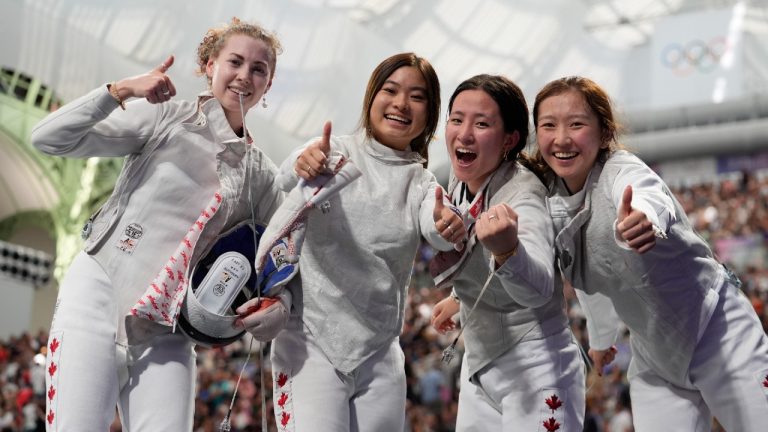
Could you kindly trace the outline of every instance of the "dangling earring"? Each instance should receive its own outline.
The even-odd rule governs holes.
[[[264,95],[262,99],[262,107],[266,109],[268,106],[266,99],[266,95]]]
[[[507,160],[508,152],[509,154],[509,149],[506,149],[503,154],[502,158],[502,162],[503,161]]]

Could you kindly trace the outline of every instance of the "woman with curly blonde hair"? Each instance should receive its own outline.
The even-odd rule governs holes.
[[[276,37],[259,26],[233,20],[230,24],[209,31],[198,49],[199,72],[207,77],[208,89],[192,101],[172,100],[177,91],[167,72],[174,62],[173,55],[149,72],[102,85],[46,117],[33,131],[32,143],[44,153],[70,157],[123,156],[127,159],[111,197],[83,228],[85,246],[62,281],[50,333],[47,367],[48,392],[46,413],[47,431],[107,431],[117,405],[124,430],[192,430],[196,369],[193,343],[174,329],[188,288],[188,274],[221,233],[250,218],[264,226],[282,200],[282,192],[273,185],[277,167],[254,145],[244,123],[246,112],[260,101],[271,86],[280,45]],[[236,325],[243,329],[259,328],[257,338],[270,339],[281,327],[279,320],[266,329],[256,313],[242,314]],[[269,306],[287,321],[290,297]]]

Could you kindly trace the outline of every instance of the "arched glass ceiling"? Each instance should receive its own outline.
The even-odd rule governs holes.
[[[752,48],[744,53],[744,87],[751,91],[768,91],[768,3],[763,0],[475,0],[181,0],[114,2],[95,0],[28,0],[4,2],[0,24],[9,36],[0,43],[0,61],[37,78],[54,88],[64,100],[69,100],[104,82],[149,70],[173,52],[177,60],[170,72],[183,98],[191,98],[206,85],[195,73],[194,51],[205,30],[234,16],[258,22],[277,31],[286,49],[279,61],[275,82],[267,97],[270,108],[249,114],[249,126],[257,132],[268,154],[279,163],[293,147],[318,134],[324,120],[333,119],[335,133],[348,133],[356,127],[367,75],[381,59],[396,52],[413,51],[431,60],[440,75],[444,101],[460,81],[478,72],[503,73],[518,82],[530,100],[546,81],[564,75],[585,74],[599,81],[625,110],[653,108],[649,96],[649,40],[658,21],[669,16],[744,5],[745,41],[753,40]]]

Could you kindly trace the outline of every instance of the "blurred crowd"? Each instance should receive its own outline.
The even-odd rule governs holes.
[[[768,175],[745,174],[713,183],[673,189],[700,234],[711,243],[718,254],[737,271],[743,283],[742,287],[768,332],[768,188]],[[441,362],[442,350],[453,342],[456,334],[440,335],[428,325],[432,307],[448,293],[434,289],[427,268],[432,252],[426,245],[418,254],[409,292],[405,323],[400,340],[406,357],[407,392],[407,430],[411,432],[446,432],[454,430],[457,409],[459,373],[462,350],[460,339],[455,360],[448,364]],[[266,413],[270,430],[276,430],[273,419],[271,369],[269,363],[269,344],[262,345],[247,338],[223,348],[198,350],[198,377],[194,432],[215,432],[229,412],[232,431],[262,431],[262,398],[266,400]],[[48,335],[42,331],[35,335],[25,334],[0,341],[0,388],[3,394],[0,409],[0,432],[44,431],[45,413],[45,345]],[[592,432],[632,432],[631,406],[626,375],[631,355],[628,342],[629,334],[625,332],[617,343],[618,355],[600,378],[593,369],[588,372],[587,410],[584,430]],[[571,290],[567,287],[566,296],[573,335],[585,349],[588,345],[585,319]],[[734,248],[743,253],[745,243],[750,253],[734,254]],[[236,385],[239,389],[233,404],[232,397]],[[117,421],[111,432],[121,431]],[[712,431],[721,430],[715,423]]]
[[[35,335],[25,334],[0,341],[0,389],[2,396],[0,407],[0,432],[15,432],[19,431],[28,432],[45,431],[45,402],[46,398],[45,377],[45,358],[47,338],[47,332],[41,331]]]

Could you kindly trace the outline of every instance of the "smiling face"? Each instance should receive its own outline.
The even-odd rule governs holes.
[[[271,85],[272,80],[271,59],[272,52],[265,42],[250,36],[242,34],[233,34],[228,38],[216,57],[209,59],[205,69],[211,83],[211,91],[222,106],[233,130],[238,131],[242,128],[242,118],[239,99],[242,93],[243,99],[243,107],[246,112],[259,101]]]
[[[520,138],[517,131],[510,133],[505,132],[504,123],[500,113],[499,107],[492,97],[482,90],[464,90],[454,98],[446,127],[446,143],[454,173],[457,179],[467,184],[471,193],[476,194],[484,182],[498,167],[502,161],[504,153],[514,148]]]
[[[369,127],[374,138],[385,146],[398,150],[405,150],[410,144],[412,140],[424,132],[427,121],[427,93],[425,80],[416,67],[406,66],[397,69],[387,78],[380,90],[376,93],[370,106],[369,117]]]
[[[608,148],[609,144],[603,138],[604,134],[597,116],[586,102],[582,93],[574,88],[542,99],[538,106],[536,135],[540,153],[543,159],[556,174],[564,180],[570,192],[575,193],[582,189],[590,172],[596,161],[601,150]]]

